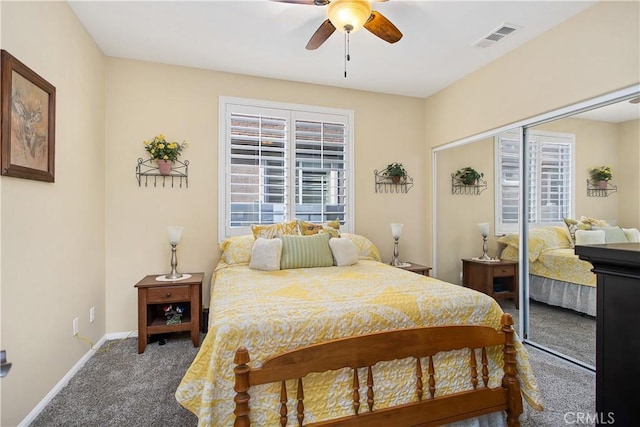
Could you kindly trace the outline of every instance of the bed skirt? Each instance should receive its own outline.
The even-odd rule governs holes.
[[[596,317],[596,296],[597,292],[596,287],[583,285],[551,279],[531,274],[529,284],[529,297],[536,301],[552,305],[570,309]]]

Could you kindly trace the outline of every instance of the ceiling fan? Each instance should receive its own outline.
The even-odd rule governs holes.
[[[363,27],[378,37],[390,43],[394,43],[402,39],[402,34],[395,25],[380,13],[371,9],[371,2],[367,0],[271,0],[278,2],[307,5],[327,6],[327,18],[319,27],[306,45],[306,50],[313,50],[319,47],[334,33],[336,29],[347,34],[357,31]],[[385,2],[388,0],[372,0],[371,1]]]

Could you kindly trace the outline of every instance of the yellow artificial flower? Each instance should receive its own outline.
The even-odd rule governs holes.
[[[152,159],[162,159],[174,162],[178,159],[182,151],[187,145],[186,143],[179,143],[175,141],[167,141],[164,134],[160,134],[154,137],[150,142],[147,140],[143,141],[146,151],[150,153]]]

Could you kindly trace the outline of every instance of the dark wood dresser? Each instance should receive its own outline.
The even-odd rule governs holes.
[[[640,312],[640,243],[613,244],[576,246],[575,253],[583,260],[590,262],[594,267],[593,272],[597,274],[596,356],[596,409],[599,425],[612,424],[625,426],[636,425],[638,418],[638,397],[640,381]]]

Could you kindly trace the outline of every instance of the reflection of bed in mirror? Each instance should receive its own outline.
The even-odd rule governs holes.
[[[544,226],[531,229],[529,233],[529,297],[533,300],[555,306],[559,306],[592,316],[596,316],[596,275],[592,272],[593,266],[588,262],[581,260],[575,255],[574,248],[575,243],[605,243],[606,236],[613,240],[615,232],[619,233],[619,239],[638,240],[638,229],[623,229],[619,227],[603,227],[598,230],[576,230],[572,232],[564,226]],[[501,259],[518,260],[518,234],[513,234],[499,238],[498,242],[506,245],[501,255]],[[599,237],[602,241],[593,240]]]
[[[591,271],[592,267],[590,263],[580,260],[574,253],[569,234],[564,226],[545,226],[531,229],[529,233],[529,297],[536,301],[573,310],[593,316],[596,316],[596,276]],[[497,241],[506,245],[502,252],[501,259],[518,260],[518,234],[512,234],[501,238]]]

